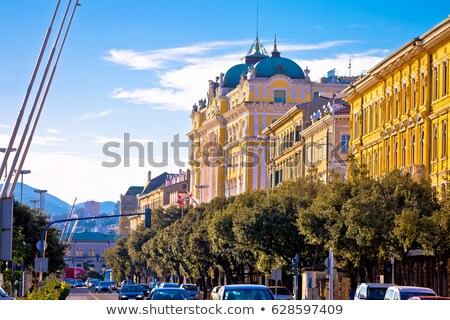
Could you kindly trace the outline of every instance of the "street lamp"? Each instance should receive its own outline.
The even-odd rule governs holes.
[[[203,190],[201,190],[209,187],[209,185],[195,185],[195,189],[196,188],[200,189],[200,204],[202,204],[202,196]]]
[[[39,194],[40,196],[40,211],[43,215],[44,213],[44,194],[47,193],[47,190],[43,190],[35,189],[34,192]]]
[[[28,201],[32,203],[33,203],[33,209],[36,209],[36,203],[40,202],[40,200],[34,199]]]
[[[20,170],[21,178],[21,189],[20,200],[20,204],[22,204],[23,188],[23,175],[26,174],[27,174],[31,173],[31,170]]]

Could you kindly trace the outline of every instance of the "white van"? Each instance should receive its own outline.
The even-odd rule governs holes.
[[[407,300],[412,297],[419,296],[437,296],[434,290],[425,287],[405,286],[392,286],[387,289],[384,300]]]

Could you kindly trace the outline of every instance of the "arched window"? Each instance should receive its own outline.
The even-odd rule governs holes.
[[[402,167],[405,167],[406,165],[406,145],[407,141],[406,140],[406,136],[403,137],[402,154]]]
[[[398,143],[397,138],[395,138],[394,147],[394,159],[393,168],[396,169],[398,164]]]
[[[442,149],[442,153],[441,157],[447,157],[447,128],[446,121],[443,121],[442,124],[442,146],[441,151]]]
[[[378,158],[376,150],[374,153],[374,165],[373,170],[374,168],[373,172],[374,176],[377,176],[378,174]]]
[[[386,172],[388,172],[390,168],[390,147],[388,144],[386,147]]]
[[[411,151],[410,158],[411,164],[412,166],[415,162],[415,143],[416,145],[415,138],[415,134],[416,133],[412,132],[411,139]]]
[[[374,118],[375,122],[374,129],[377,129],[379,125],[379,108],[378,103],[375,103],[375,112],[374,110],[375,114]]]
[[[438,128],[436,124],[433,127],[433,137],[432,148],[433,146],[432,160],[435,161],[437,160],[437,155],[438,137]]]
[[[369,106],[368,123],[368,131],[369,133],[372,132],[372,124],[373,120],[372,115],[372,106]]]
[[[420,164],[424,164],[424,131],[423,127],[421,127],[420,132],[420,145],[419,156]]]

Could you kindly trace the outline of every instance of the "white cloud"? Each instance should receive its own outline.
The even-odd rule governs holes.
[[[46,132],[50,134],[59,134],[60,130],[59,129],[49,128],[45,130],[47,131]]]
[[[109,115],[114,112],[113,110],[109,109],[110,110],[106,110],[95,113],[86,113],[79,116],[78,119],[83,120],[88,120],[101,118]]]
[[[34,136],[32,141],[32,145],[38,145],[51,146],[60,145],[61,143],[66,141],[66,139],[61,137],[49,136]],[[0,145],[5,145],[9,143],[10,137],[11,136],[3,134],[2,136],[0,133]],[[16,149],[18,145],[21,140],[21,136],[19,135],[15,138],[15,142],[14,146]]]
[[[126,66],[134,70],[148,70],[159,69],[169,67],[172,62],[185,62],[192,56],[200,56],[208,52],[223,48],[248,44],[249,40],[243,40],[241,41],[214,41],[195,44],[190,46],[162,49],[150,51],[138,52],[131,50],[124,50],[112,49],[107,52],[108,56],[104,57],[105,60],[118,64]]]
[[[104,59],[138,70],[150,70],[159,69],[157,75],[158,79],[156,83],[149,87],[143,88],[117,88],[112,91],[111,96],[116,99],[124,99],[130,103],[150,105],[153,109],[162,109],[172,111],[184,110],[189,111],[193,104],[206,97],[207,83],[209,79],[214,80],[220,73],[224,73],[234,65],[240,63],[240,59],[245,53],[244,45],[248,46],[251,41],[236,41],[232,42],[212,42],[196,44],[184,47],[144,52],[137,52],[130,50],[110,50],[110,56]],[[333,54],[321,59],[296,61],[304,69],[308,66],[311,71],[310,76],[312,80],[317,80],[335,67],[342,76],[348,74],[348,58],[352,57],[352,74],[359,74],[364,70],[368,70],[381,60],[387,53],[379,49],[375,49],[366,52],[358,53],[347,53]],[[301,51],[326,50],[358,42],[353,40],[337,40],[310,44],[284,44],[280,47],[280,51],[293,53]],[[226,52],[216,52],[220,49]]]
[[[13,126],[0,124],[0,129],[11,129],[12,127]]]
[[[52,136],[34,136],[33,139],[32,143],[36,145],[40,145],[51,146],[58,145],[62,142],[65,142],[66,140],[65,138]]]

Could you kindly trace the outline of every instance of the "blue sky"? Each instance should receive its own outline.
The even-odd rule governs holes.
[[[414,37],[419,36],[446,18],[450,12],[450,1],[428,1],[426,7],[410,1],[233,1],[212,1],[83,0],[77,10],[57,72],[24,168],[33,172],[25,177],[25,183],[42,188],[70,203],[78,196],[79,201],[92,200],[116,200],[131,185],[144,185],[149,169],[154,176],[165,171],[179,171],[173,163],[170,151],[166,168],[140,167],[135,149],[129,167],[104,168],[101,162],[113,160],[102,152],[103,144],[113,141],[123,144],[124,134],[129,134],[132,141],[153,142],[156,156],[162,158],[161,143],[173,141],[174,135],[179,134],[182,142],[190,128],[190,108],[198,100],[205,97],[209,81],[239,62],[253,42],[256,34],[256,7],[259,2],[259,37],[268,51],[272,50],[275,33],[282,56],[293,59],[304,69],[309,67],[312,80],[316,80],[334,67],[340,75],[348,74],[348,61],[352,58],[352,74],[356,75],[370,68]],[[57,0],[0,0],[0,147],[6,147],[26,90],[38,53]],[[145,154],[150,149],[145,144]]]

